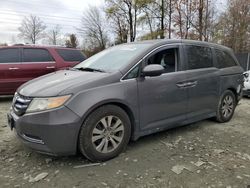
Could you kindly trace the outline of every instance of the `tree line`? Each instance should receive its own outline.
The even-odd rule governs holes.
[[[105,0],[105,7],[90,7],[84,13],[77,29],[75,32],[83,37],[82,47],[91,55],[112,45],[143,40],[171,38],[189,39],[213,42],[228,46],[236,52],[250,52],[250,11],[249,0],[228,0],[225,10],[219,10],[216,6],[215,2],[211,0]],[[19,29],[20,33],[19,36],[33,43],[42,38],[46,38],[48,44],[58,44],[61,29],[59,25],[45,33],[46,26],[42,20],[36,16],[32,15],[24,19]],[[65,42],[64,40],[65,45],[69,47],[75,47],[79,44],[75,34],[71,34]]]

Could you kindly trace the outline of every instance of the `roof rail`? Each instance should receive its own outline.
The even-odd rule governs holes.
[[[11,46],[24,46],[24,44],[20,43],[16,43],[18,44],[14,44]]]
[[[65,47],[67,46],[61,45],[52,45],[38,44],[23,44],[26,46],[32,46],[45,47]]]
[[[38,44],[28,44],[19,43],[11,45],[14,46],[23,46],[38,47],[50,47],[54,48],[52,47],[65,48],[80,49],[79,47],[75,48],[71,47],[68,47],[64,45],[52,45]]]

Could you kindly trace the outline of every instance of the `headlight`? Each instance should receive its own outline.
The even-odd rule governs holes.
[[[70,97],[72,95],[68,95],[64,96],[57,97],[43,98],[34,98],[30,104],[26,112],[33,112],[47,110],[59,107],[63,105]]]

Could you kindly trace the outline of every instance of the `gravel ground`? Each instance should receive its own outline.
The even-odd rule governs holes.
[[[160,187],[182,187],[201,188],[203,187],[250,188],[250,99],[242,99],[236,110],[233,118],[229,123],[223,124],[219,124],[210,120],[201,121],[187,126],[144,137],[135,142],[130,143],[125,153],[116,158],[105,163],[97,164],[91,163],[80,155],[68,157],[52,157],[36,153],[25,147],[21,144],[7,125],[6,114],[11,104],[11,97],[2,97],[0,100],[0,187],[85,187],[113,187],[117,188],[130,187],[143,187],[147,188]]]

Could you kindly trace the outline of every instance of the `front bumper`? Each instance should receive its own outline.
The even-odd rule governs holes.
[[[22,116],[17,116],[12,109],[8,115],[9,124],[16,130],[17,135],[24,144],[29,147],[39,152],[54,155],[72,155],[76,153],[77,149],[77,143],[78,135],[81,125],[81,118],[69,109],[64,106],[61,108],[44,112],[25,114]]]

